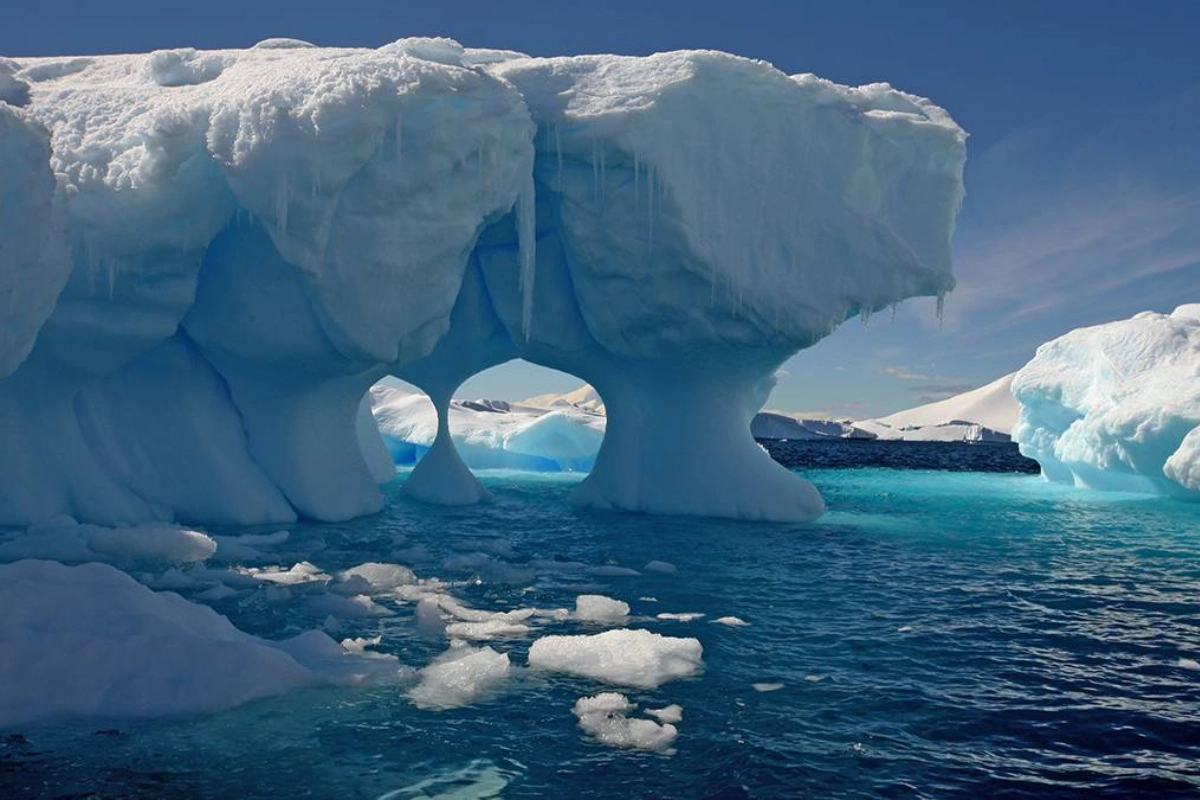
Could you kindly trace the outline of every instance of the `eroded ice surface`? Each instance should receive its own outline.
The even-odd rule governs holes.
[[[446,424],[453,389],[474,372],[515,357],[574,373],[595,386],[608,410],[608,435],[574,502],[608,508],[776,520],[808,519],[824,510],[816,490],[755,447],[748,428],[782,360],[831,332],[842,320],[917,295],[938,295],[952,288],[949,240],[962,189],[965,134],[938,106],[880,83],[853,89],[714,51],[535,59],[508,52],[471,50],[445,39],[405,39],[375,50],[326,48],[281,39],[244,51],[169,50],[143,55],[0,61],[0,218],[5,246],[0,272],[0,524],[28,525],[59,514],[109,526],[161,521],[246,524],[345,519],[381,508],[382,451],[362,427],[361,397],[388,372],[415,383],[431,396],[440,431],[406,485],[409,495],[439,503],[476,502],[487,495],[459,460]]]
[[[1150,492],[1200,498],[1200,304],[1183,305],[1170,314],[1144,312],[1126,320],[1075,330],[1038,348],[1036,356],[1013,378],[1012,391],[1022,408],[1013,435],[1023,454],[1038,461],[1046,478],[1092,488]]]

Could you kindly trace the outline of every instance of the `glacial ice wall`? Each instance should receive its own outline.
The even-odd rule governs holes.
[[[445,39],[404,39],[376,50],[316,48],[278,39],[245,51],[162,50],[148,55],[0,60],[0,472],[0,524],[29,524],[59,514],[108,525],[160,520],[240,524],[351,517],[379,509],[380,450],[361,414],[365,390],[389,372],[428,391],[442,427],[406,489],[434,502],[470,503],[485,497],[443,432],[452,391],[473,373],[516,356],[575,374],[596,386],[608,406],[609,428],[594,470],[576,493],[579,503],[623,509],[786,520],[811,518],[823,510],[815,489],[772,462],[754,444],[748,428],[782,360],[826,335],[842,321],[916,295],[940,295],[952,287],[949,240],[961,194],[965,134],[935,105],[880,84],[850,89],[807,75],[788,77],[768,64],[711,52],[535,59],[504,51],[471,50]]]
[[[1011,389],[1022,408],[1012,434],[1023,454],[1040,462],[1044,476],[1052,480],[1097,489],[1144,492],[1200,499],[1200,304],[1183,305],[1170,314],[1144,312],[1126,320],[1075,330],[1039,347],[1034,359],[1015,375]]]

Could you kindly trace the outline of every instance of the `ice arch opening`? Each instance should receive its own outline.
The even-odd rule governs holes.
[[[444,392],[435,398],[417,386],[389,376],[372,388],[368,398],[373,406],[372,430],[376,423],[388,456],[396,465],[414,467],[405,481],[403,493],[420,500],[443,505],[466,505],[490,499],[488,492],[476,479],[471,470],[508,469],[586,473],[592,469],[604,436],[605,420],[601,398],[595,397],[591,403],[574,404],[575,395],[547,393],[531,398],[516,397],[522,387],[575,389],[580,379],[516,359],[470,376],[451,400]],[[519,373],[524,383],[513,383],[512,374]]]

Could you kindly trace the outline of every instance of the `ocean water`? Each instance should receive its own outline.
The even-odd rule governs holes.
[[[593,681],[524,670],[529,638],[494,643],[523,668],[500,690],[469,707],[439,712],[414,708],[399,686],[305,690],[211,716],[147,722],[99,721],[34,727],[0,738],[0,797],[659,797],[1163,797],[1200,795],[1200,504],[1068,489],[1019,472],[956,472],[914,469],[810,467],[803,471],[821,490],[832,511],[813,525],[771,525],[580,511],[566,503],[578,475],[484,473],[498,501],[479,508],[437,510],[398,497],[399,477],[387,512],[346,524],[294,526],[291,540],[272,554],[283,565],[306,559],[329,571],[371,560],[403,560],[423,576],[477,579],[454,593],[481,609],[569,606],[585,590],[624,599],[634,608],[631,626],[700,639],[704,647],[704,672],[650,691],[620,690],[645,708],[677,703],[684,708],[674,754],[612,749],[588,738],[570,711],[577,698],[608,688]],[[297,591],[292,599],[272,602],[258,595],[213,604],[245,631],[277,638],[323,624]],[[420,668],[446,647],[415,632],[410,605],[391,617],[347,621],[338,636],[382,636],[380,649]],[[703,612],[706,616],[688,623],[657,620],[662,612]],[[551,563],[629,568],[638,574],[612,575],[613,569],[546,568]],[[738,629],[710,623],[727,614],[751,623]],[[645,571],[650,560],[671,562],[676,574]],[[576,632],[575,623],[557,623],[546,632]]]

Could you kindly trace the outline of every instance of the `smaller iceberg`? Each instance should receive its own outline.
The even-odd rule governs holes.
[[[473,469],[503,468],[542,471],[590,472],[604,436],[606,419],[603,414],[566,404],[547,407],[493,400],[451,400],[448,412],[449,428],[454,445],[466,466]],[[370,389],[374,415],[385,444],[395,463],[402,466],[414,464],[431,449],[438,431],[437,411],[428,396],[381,383]]]
[[[1012,392],[1022,408],[1012,434],[1023,454],[1038,461],[1045,476],[1051,480],[1097,489],[1145,492],[1200,499],[1200,304],[1183,305],[1170,314],[1143,312],[1127,320],[1074,330],[1039,347],[1034,358],[1013,377]]]

